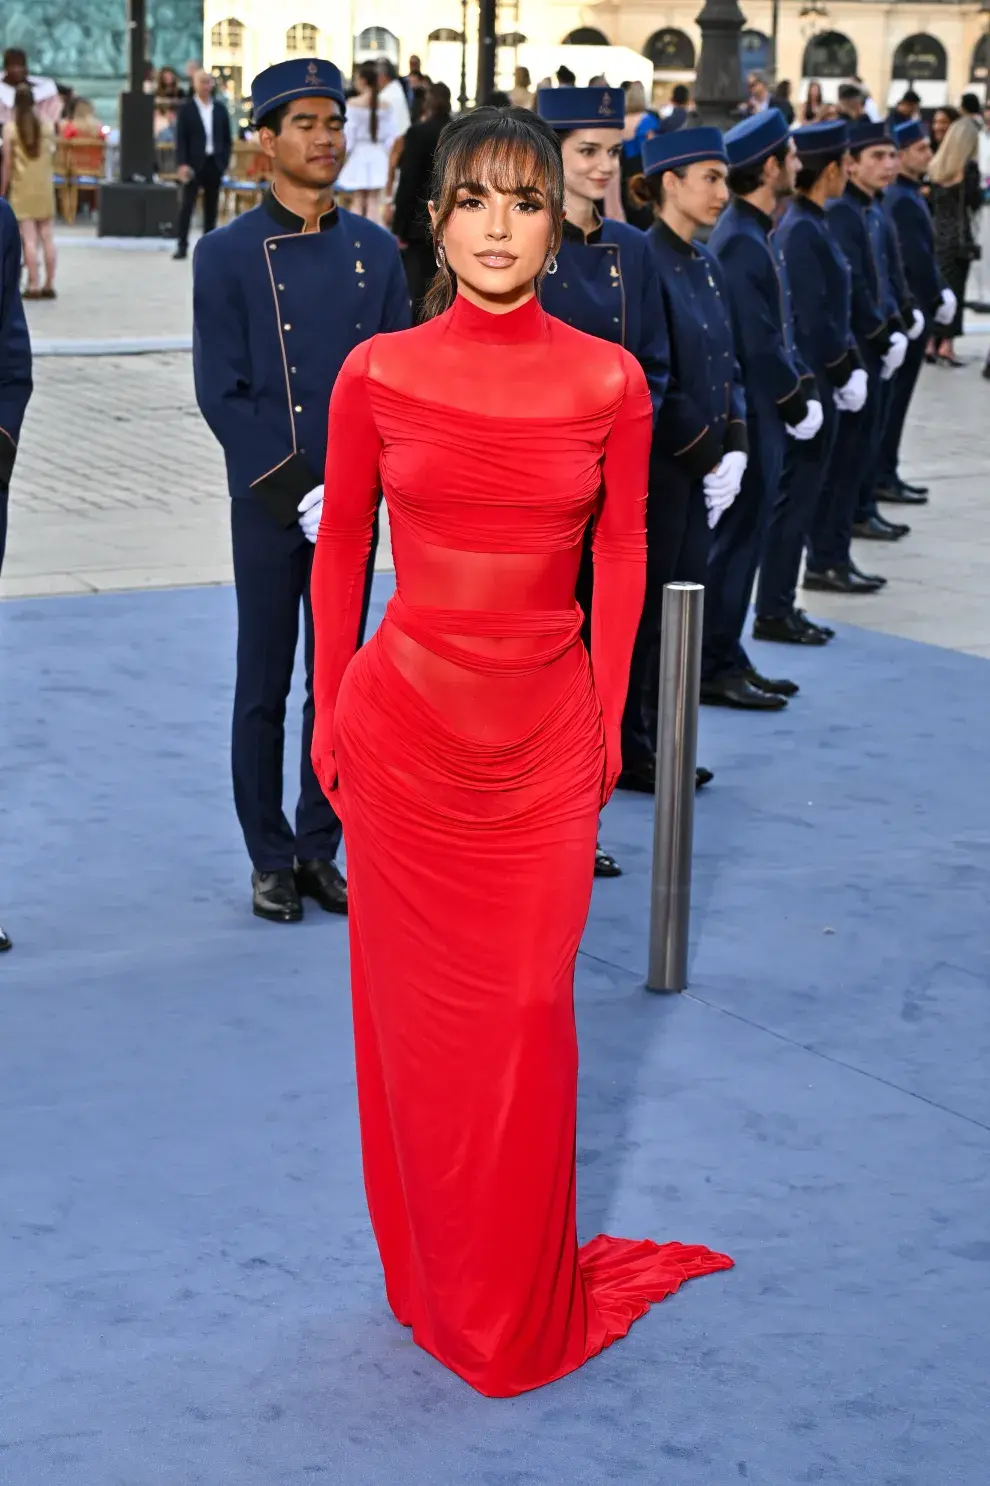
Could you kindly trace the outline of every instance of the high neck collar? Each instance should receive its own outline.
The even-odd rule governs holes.
[[[908,187],[918,192],[921,190],[921,181],[907,175],[903,173],[899,173],[897,180],[898,184]]]
[[[856,203],[864,207],[868,207],[873,201],[873,196],[863,190],[853,182],[849,181],[845,188],[845,194]]]
[[[825,209],[808,196],[801,194],[795,194],[792,205],[799,210],[804,211],[816,219],[825,219]]]
[[[306,225],[305,220],[285,206],[271,185],[262,200],[262,205],[270,217],[286,232],[303,233]],[[319,219],[319,231],[324,231],[336,226],[339,219],[335,202],[327,212],[323,213]]]
[[[682,256],[690,258],[698,256],[693,244],[685,240],[663,219],[658,217],[654,221],[650,230],[675,252]]]
[[[593,226],[587,233],[575,224],[565,218],[562,231],[563,239],[583,245],[595,245],[601,242],[603,219],[595,208],[593,214]]]
[[[445,317],[449,329],[465,338],[479,343],[498,344],[519,344],[536,341],[545,337],[548,318],[535,295],[513,310],[501,313],[494,313],[481,308],[459,294]]]
[[[769,234],[773,226],[773,218],[750,201],[740,196],[735,196],[733,200],[738,210],[745,215],[749,215],[754,218],[765,234]]]

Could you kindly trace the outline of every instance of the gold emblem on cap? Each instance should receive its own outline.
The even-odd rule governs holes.
[[[601,101],[598,111],[600,115],[611,115],[613,111],[611,96],[609,92],[606,92]]]
[[[307,68],[306,86],[315,86],[319,84],[318,67],[315,61],[310,61]]]

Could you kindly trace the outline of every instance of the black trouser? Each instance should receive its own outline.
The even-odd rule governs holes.
[[[708,557],[711,539],[702,483],[690,479],[672,462],[654,457],[651,467],[650,488],[647,505],[647,572],[644,605],[632,655],[626,705],[622,723],[622,750],[624,764],[632,766],[653,761],[656,753],[659,694],[659,664],[664,586],[673,580],[706,584]]]
[[[208,155],[200,169],[191,179],[183,184],[178,227],[178,246],[182,249],[187,248],[190,224],[198,195],[202,190],[203,200],[203,234],[212,231],[216,226],[221,179],[221,175],[213,155]]]
[[[879,486],[889,489],[897,486],[900,446],[909,405],[924,361],[925,348],[932,326],[926,322],[925,331],[908,345],[905,361],[892,380],[881,444],[881,457],[877,482]]]
[[[277,527],[261,503],[249,496],[231,501],[234,572],[238,618],[237,665],[232,734],[232,765],[235,806],[252,863],[260,872],[292,867],[293,858],[333,860],[340,842],[341,824],[318,783],[310,759],[314,719],[313,679],[314,633],[309,587],[314,549],[297,524],[285,531]],[[305,697],[303,706],[300,787],[294,831],[282,809],[286,701],[290,691],[298,640],[300,603],[304,618]],[[376,523],[368,566],[358,644],[363,642],[378,533]]]
[[[809,535],[807,566],[813,573],[846,566],[850,562],[852,529],[864,486],[872,491],[876,469],[881,410],[880,389],[881,359],[861,345],[860,349],[868,375],[868,394],[863,408],[857,413],[843,412],[839,414],[832,452]]]
[[[760,618],[784,618],[794,608],[801,559],[820,497],[838,421],[832,388],[826,377],[818,376],[817,393],[823,409],[823,427],[813,440],[801,441],[788,437],[779,487],[772,506],[760,566],[755,611]]]
[[[409,241],[401,253],[412,305],[413,322],[418,323],[423,300],[437,269],[432,242]]]
[[[779,415],[772,404],[747,419],[749,454],[741,488],[734,502],[721,517],[715,529],[710,552],[705,602],[702,676],[707,682],[723,675],[744,673],[750,662],[741,641],[757,571],[760,564],[767,525],[779,485],[787,436]]]

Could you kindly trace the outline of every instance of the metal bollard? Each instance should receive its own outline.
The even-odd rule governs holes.
[[[687,983],[695,782],[704,592],[701,584],[676,582],[665,585],[663,597],[653,859],[647,990],[682,992]]]

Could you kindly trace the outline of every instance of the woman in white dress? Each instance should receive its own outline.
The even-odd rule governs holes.
[[[339,190],[353,195],[352,208],[357,214],[379,221],[381,197],[388,175],[389,156],[395,133],[391,108],[379,98],[380,80],[376,66],[371,62],[362,64],[356,75],[357,96],[348,101],[345,128],[347,155],[337,186]]]

